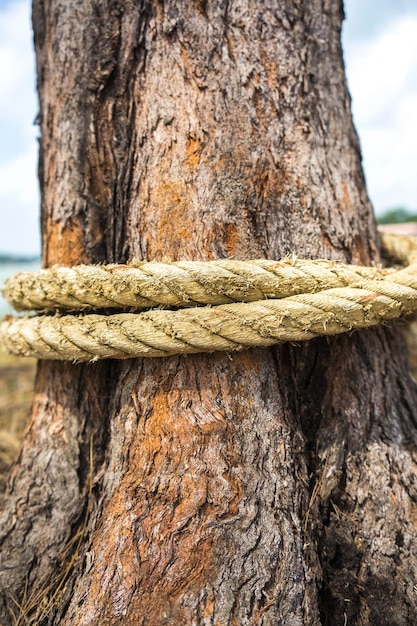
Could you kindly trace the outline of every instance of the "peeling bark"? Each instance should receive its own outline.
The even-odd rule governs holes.
[[[10,475],[0,528],[0,624],[10,623],[13,613],[39,624],[82,626],[95,624],[252,625],[411,625],[417,622],[416,565],[416,389],[408,375],[404,349],[395,324],[339,337],[268,349],[252,349],[236,355],[218,354],[78,365],[41,362],[38,367],[34,408],[19,457]],[[325,257],[367,264],[378,261],[375,225],[363,178],[359,146],[352,122],[340,43],[342,4],[334,1],[150,1],[34,0],[33,11],[41,122],[40,168],[44,265],[159,258],[196,259],[298,256]]]

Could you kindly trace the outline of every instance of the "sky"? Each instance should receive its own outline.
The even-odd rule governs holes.
[[[345,0],[346,19],[343,29],[343,44],[348,83],[351,94],[354,120],[361,142],[368,192],[377,215],[392,208],[403,207],[417,213],[417,0]],[[38,111],[35,83],[34,59],[30,21],[30,0],[0,0],[0,253],[11,253],[31,256],[40,253],[39,214],[39,197],[37,174],[38,129],[34,122]]]

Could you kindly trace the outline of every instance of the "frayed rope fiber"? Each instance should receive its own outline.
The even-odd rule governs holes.
[[[332,335],[367,327],[408,314],[417,309],[417,245],[416,238],[383,234],[381,238],[384,254],[408,266],[402,269],[353,266],[331,261],[312,261],[289,258],[281,260],[186,262],[167,263],[153,262],[134,262],[128,265],[60,267],[19,274],[7,281],[3,294],[17,310],[37,310],[47,314],[32,317],[16,318],[7,317],[0,326],[0,339],[10,353],[38,358],[77,361],[93,361],[104,358],[127,358],[218,351],[235,351],[254,346],[268,346],[285,341],[301,341],[324,335]],[[102,314],[85,312],[103,309],[135,310],[150,309],[145,311]],[[184,308],[167,311],[166,307]]]

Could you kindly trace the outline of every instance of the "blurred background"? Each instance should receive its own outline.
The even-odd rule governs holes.
[[[360,138],[368,192],[380,222],[405,222],[417,218],[417,0],[345,0],[345,20],[343,28],[343,45],[348,82],[352,98],[354,121]],[[6,277],[20,271],[30,270],[40,265],[39,194],[37,179],[37,145],[38,129],[36,122],[38,107],[35,89],[36,81],[30,17],[31,0],[0,0],[0,288]],[[0,353],[0,476],[2,471],[1,458],[12,458],[15,451],[15,440],[28,413],[33,384],[35,362],[25,359],[15,359]],[[0,295],[0,317],[11,311]]]

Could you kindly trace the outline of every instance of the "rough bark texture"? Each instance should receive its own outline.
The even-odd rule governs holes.
[[[232,357],[222,354],[78,365],[40,362],[33,413],[17,464],[11,472],[1,522],[0,621],[5,626],[20,613],[38,624],[87,625],[377,625],[397,626],[417,623],[415,542],[417,517],[416,434],[416,392],[408,374],[399,334],[394,325],[303,345],[245,351]],[[120,1],[34,0],[34,22],[40,96],[42,217],[45,265],[160,258],[187,259],[278,257],[289,253],[367,263],[378,260],[373,216],[364,185],[357,138],[352,125],[340,43],[342,4],[336,0]]]

